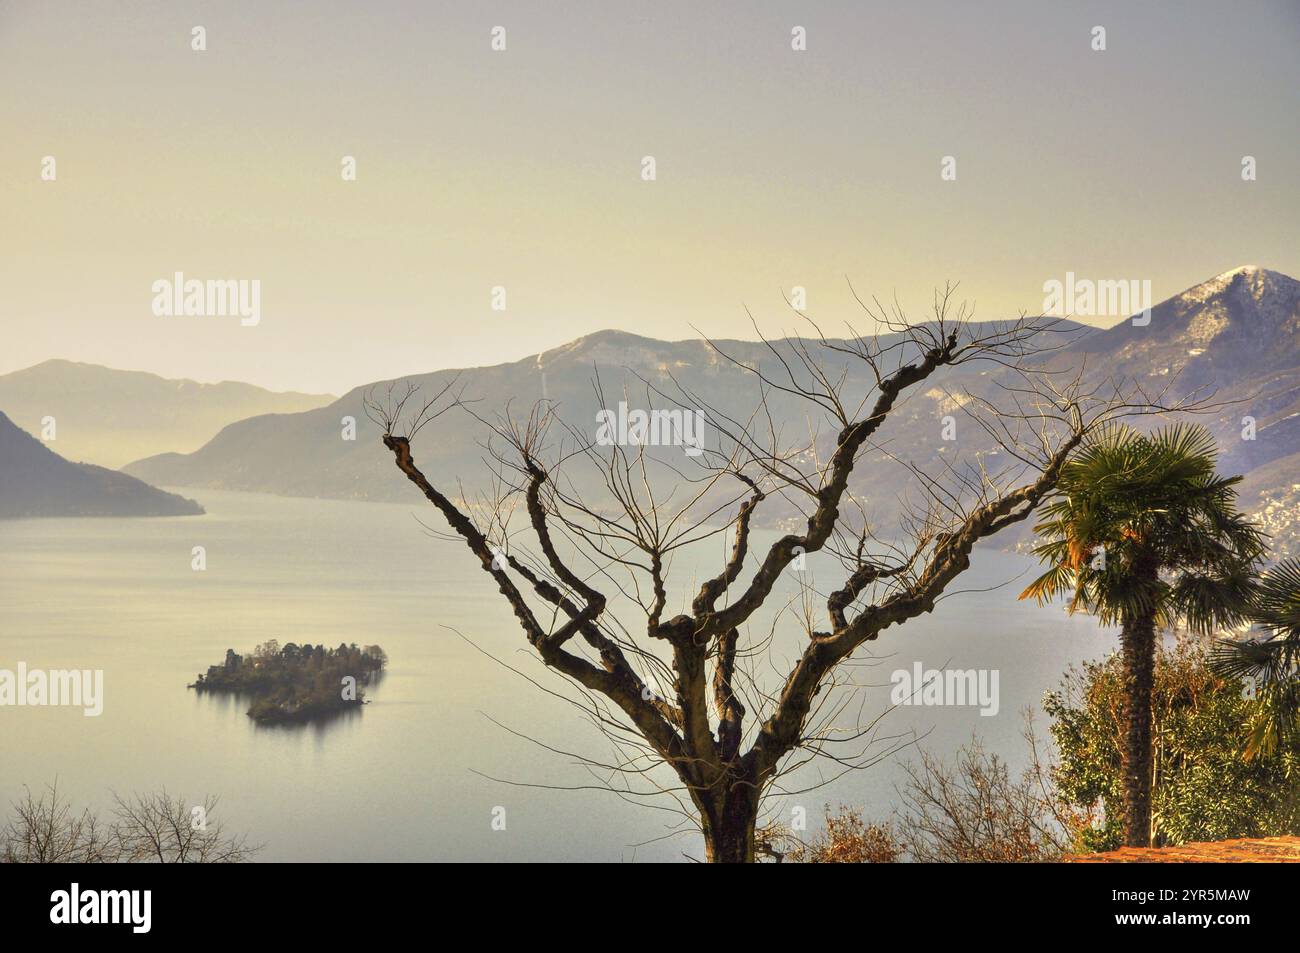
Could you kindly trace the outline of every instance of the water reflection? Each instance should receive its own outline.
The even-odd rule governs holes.
[[[382,670],[371,674],[369,684],[362,687],[364,704],[350,706],[315,715],[305,719],[260,722],[247,715],[250,705],[259,697],[252,693],[189,689],[195,697],[195,706],[206,706],[207,711],[227,719],[242,717],[254,731],[282,732],[290,736],[312,734],[321,740],[334,731],[357,721],[365,709],[371,707],[376,700],[375,695],[387,673]]]

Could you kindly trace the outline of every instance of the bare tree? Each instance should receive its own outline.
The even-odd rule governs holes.
[[[238,863],[250,860],[260,847],[248,843],[247,836],[226,834],[223,823],[215,819],[218,799],[209,795],[201,805],[191,805],[184,799],[164,792],[154,794],[114,795],[115,833],[123,861],[153,863]]]
[[[1063,461],[1090,432],[1119,417],[1193,407],[1189,399],[1174,405],[1130,382],[1091,378],[1080,365],[1049,360],[1068,342],[1062,321],[1043,317],[974,325],[963,306],[953,309],[951,287],[937,294],[931,319],[914,325],[899,308],[859,300],[876,333],[834,340],[821,334],[766,343],[769,359],[747,365],[711,341],[717,360],[740,366],[756,385],[752,414],[736,415],[673,379],[674,395],[646,380],[646,397],[703,409],[711,438],[688,472],[647,452],[646,446],[602,445],[541,402],[524,416],[483,417],[448,384],[431,400],[417,401],[414,387],[367,397],[367,408],[397,466],[436,508],[494,581],[543,664],[576,684],[583,707],[614,744],[615,757],[588,761],[606,786],[626,796],[656,793],[671,796],[703,834],[708,861],[752,862],[761,801],[790,772],[814,758],[846,771],[878,760],[877,719],[863,719],[849,692],[854,654],[887,629],[932,611],[951,582],[968,569],[975,544],[1025,519],[1055,484]],[[912,491],[899,530],[886,539],[871,526],[868,502],[850,487],[855,468],[867,454],[890,456],[880,430],[910,389],[938,374],[977,362],[997,372],[997,387],[955,402],[1000,453],[944,463],[934,472],[898,459]],[[430,422],[457,407],[483,426],[493,474],[488,489],[476,497],[433,484],[415,462],[411,439]],[[767,680],[758,669],[778,667],[781,653],[772,649],[777,621],[763,622],[791,565],[817,552],[835,561],[841,574],[836,589],[820,593],[805,584],[795,609],[801,638],[792,664]],[[729,556],[698,586],[685,612],[667,615],[673,555],[724,532],[731,540]],[[785,533],[760,552],[751,551],[751,529],[767,500],[796,510],[798,531]],[[790,437],[790,401],[803,410],[808,432]],[[602,499],[595,501],[573,473],[595,474]],[[652,768],[667,764],[676,783],[662,784]],[[867,383],[857,393],[845,368],[852,366]],[[596,396],[608,407],[597,375]]]
[[[92,810],[75,811],[54,782],[38,797],[26,788],[22,799],[12,804],[14,814],[0,833],[0,863],[236,863],[251,860],[261,846],[249,844],[246,836],[226,834],[223,824],[214,819],[218,799],[208,796],[201,805],[191,805],[183,798],[165,793],[124,796],[114,795],[113,818],[104,824]]]
[[[907,781],[898,789],[902,800],[895,823],[912,859],[919,862],[974,863],[1046,862],[1060,860],[1070,848],[1079,822],[1052,787],[1050,777],[1051,767],[1041,761],[1038,742],[1027,717],[1024,736],[1029,744],[1030,763],[1019,777],[1013,776],[1006,762],[987,751],[976,738],[959,750],[951,766],[927,751],[919,761],[906,764]]]
[[[77,813],[59,791],[56,780],[37,796],[25,788],[23,797],[12,805],[13,815],[0,834],[0,863],[91,863],[116,861],[119,856],[118,843],[111,830],[105,829],[96,816],[87,809]]]
[[[1023,734],[1030,758],[1021,775],[1013,776],[1006,761],[987,751],[976,737],[959,749],[951,762],[925,750],[918,761],[904,763],[906,779],[897,789],[900,801],[886,822],[866,822],[860,809],[841,805],[836,811],[826,806],[823,830],[808,840],[785,824],[773,824],[759,831],[757,853],[782,863],[888,863],[907,858],[920,863],[1027,863],[1059,861],[1074,847],[1078,833],[1092,824],[1092,811],[1079,811],[1056,791],[1053,781],[1055,764],[1043,758],[1030,712],[1026,710]]]

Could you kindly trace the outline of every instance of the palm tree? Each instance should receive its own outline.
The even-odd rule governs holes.
[[[1261,577],[1255,598],[1248,613],[1248,619],[1269,634],[1262,639],[1239,641],[1221,639],[1214,658],[1214,668],[1225,676],[1253,678],[1257,688],[1257,716],[1251,723],[1244,754],[1247,759],[1274,752],[1283,738],[1293,730],[1300,707],[1300,559],[1292,558],[1282,562]]]
[[[1071,590],[1070,612],[1081,608],[1097,616],[1102,625],[1119,625],[1123,671],[1125,736],[1121,747],[1125,845],[1143,847],[1152,844],[1152,694],[1157,630],[1179,624],[1204,635],[1242,622],[1252,595],[1254,566],[1263,550],[1263,534],[1236,509],[1236,478],[1216,475],[1217,443],[1204,428],[1175,424],[1147,436],[1123,425],[1101,431],[1069,460],[1035,530],[1043,541],[1034,550],[1050,568],[1020,595],[1043,603]]]

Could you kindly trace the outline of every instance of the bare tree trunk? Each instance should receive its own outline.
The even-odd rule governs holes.
[[[1122,747],[1123,810],[1124,844],[1130,847],[1151,847],[1152,788],[1153,784],[1152,710],[1155,652],[1155,613],[1147,612],[1125,621],[1121,633],[1125,735]]]
[[[712,863],[755,863],[755,832],[758,810],[757,790],[749,785],[738,785],[724,798],[719,798],[701,812],[707,862]]]

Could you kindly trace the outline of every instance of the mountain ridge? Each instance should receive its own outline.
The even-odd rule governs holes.
[[[205,510],[195,501],[161,490],[127,474],[94,465],[68,461],[20,428],[4,413],[0,411],[0,519],[48,517],[121,517],[201,515]]]
[[[0,406],[21,429],[44,435],[46,418],[54,418],[54,438],[50,441],[65,458],[116,468],[135,459],[163,451],[189,451],[199,448],[227,424],[264,412],[298,412],[334,401],[334,395],[314,395],[291,391],[276,392],[238,381],[223,381],[213,384],[56,358],[0,376]]]
[[[377,446],[381,434],[364,416],[364,396],[409,379],[430,395],[457,377],[480,414],[495,415],[513,402],[516,412],[543,398],[555,403],[563,419],[591,431],[600,405],[593,392],[593,377],[598,373],[608,406],[618,403],[624,390],[644,400],[645,381],[669,393],[679,381],[706,404],[745,414],[758,398],[754,375],[743,366],[762,362],[779,371],[768,342],[716,340],[730,359],[721,357],[702,339],[667,342],[609,328],[519,360],[471,369],[447,369],[354,387],[330,405],[295,414],[266,415],[231,423],[198,451],[140,459],[124,469],[152,483],[364,500],[411,501],[410,487]],[[1300,452],[1300,281],[1253,266],[1238,266],[1154,305],[1149,325],[1137,326],[1127,319],[1103,330],[1067,323],[1077,338],[1046,361],[1092,360],[1099,373],[1126,375],[1183,393],[1207,388],[1217,392],[1222,408],[1201,420],[1221,439],[1224,471],[1272,475],[1250,489],[1248,504],[1285,497],[1284,466],[1270,466]],[[888,468],[899,458],[923,466],[944,464],[954,448],[941,442],[936,421],[969,394],[992,393],[995,371],[955,367],[933,386],[909,393],[894,410],[890,453],[871,454],[861,472],[864,487],[901,486]],[[456,422],[450,414],[423,435],[415,448],[422,464],[448,482],[463,478],[470,487],[485,474],[481,427]],[[831,375],[843,374],[846,388],[855,399],[875,383],[863,362],[822,350]],[[771,396],[778,419],[801,420],[807,408],[776,393]],[[356,440],[342,439],[343,417],[356,418]],[[1254,417],[1254,439],[1242,439],[1244,415]],[[770,342],[789,355],[794,338]],[[777,520],[788,518],[774,499],[770,515]]]

